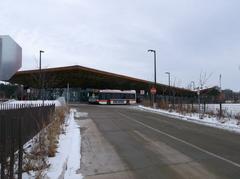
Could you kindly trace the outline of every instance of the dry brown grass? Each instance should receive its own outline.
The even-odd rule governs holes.
[[[163,100],[162,100],[157,103],[157,104],[160,109],[169,109],[169,103]]]
[[[27,172],[31,171],[35,171],[36,174],[35,178],[42,178],[44,177],[44,173],[43,171],[47,169],[50,166],[47,159],[49,157],[54,157],[56,154],[58,146],[58,141],[60,134],[64,133],[65,127],[65,116],[68,111],[68,107],[57,107],[55,111],[53,118],[54,118],[52,122],[44,129],[39,133],[38,137],[35,138],[33,142],[33,146],[32,146],[30,151],[26,152],[25,151],[23,166],[23,171]]]
[[[64,133],[65,129],[65,124],[64,126],[65,120],[65,116],[68,109],[67,107],[58,107],[60,108],[56,108],[55,119],[51,124],[48,129],[47,132],[47,141],[46,139],[47,147],[46,151],[48,156],[49,157],[54,157],[57,151],[59,135],[63,133]]]
[[[238,122],[237,121],[237,125],[240,125],[240,113],[237,113],[235,116],[235,118]]]
[[[209,111],[206,111],[205,113],[209,118],[212,117],[216,117],[216,115],[213,110]]]
[[[151,101],[147,99],[143,99],[144,100],[140,103],[144,106],[149,107],[151,106]]]

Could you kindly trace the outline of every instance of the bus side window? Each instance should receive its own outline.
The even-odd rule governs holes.
[[[131,99],[135,99],[135,94],[131,94]]]
[[[107,93],[105,95],[105,99],[111,99],[112,98],[111,94]]]

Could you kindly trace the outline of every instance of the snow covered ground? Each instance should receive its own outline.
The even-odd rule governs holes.
[[[83,178],[81,174],[79,173],[80,167],[81,153],[81,140],[80,129],[79,125],[75,122],[74,117],[75,112],[76,114],[76,110],[72,109],[71,109],[69,114],[66,118],[67,125],[65,133],[60,135],[59,138],[59,142],[57,152],[55,157],[49,158],[48,159],[48,164],[50,164],[50,167],[43,173],[45,173],[45,177],[43,178],[50,179],[77,179],[75,178],[81,179]],[[23,175],[23,179],[33,179],[34,173],[30,171],[30,174],[24,173]],[[31,139],[26,146],[32,146],[34,145],[30,144],[32,141]]]
[[[216,117],[205,117],[202,119],[199,118],[199,114],[196,113],[183,115],[175,112],[170,112],[165,110],[159,109],[154,109],[149,107],[145,107],[140,105],[136,107],[138,108],[137,109],[143,110],[151,112],[158,113],[165,116],[171,117],[182,120],[196,123],[209,126],[227,130],[234,132],[240,133],[240,125],[236,119],[219,119]]]
[[[74,119],[74,113],[77,112],[73,109],[70,109],[70,114],[67,120],[68,122],[68,126],[66,130],[66,134],[62,134],[59,139],[59,144],[58,151],[55,157],[51,158],[49,158],[49,162],[51,165],[48,171],[47,172],[47,177],[53,179],[61,178],[68,179],[77,179],[75,178],[81,179],[82,175],[77,173],[79,172],[80,166],[80,162],[81,156],[80,152],[81,146],[81,139],[79,126],[77,124]]]
[[[228,116],[234,116],[240,114],[240,104],[222,104],[222,109],[226,112]],[[219,111],[220,105],[218,104],[207,104],[206,106],[206,110],[209,112],[214,111],[212,112],[216,112]]]
[[[9,105],[17,105],[19,104],[28,105],[32,106],[30,105],[42,105],[43,103],[43,101],[41,100],[11,100],[7,101],[1,104],[6,105],[6,104]],[[60,98],[56,100],[44,100],[44,104],[46,105],[55,104],[55,106],[61,106],[65,104],[62,104],[63,102],[62,98]]]

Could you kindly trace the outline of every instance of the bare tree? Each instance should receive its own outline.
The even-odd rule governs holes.
[[[211,72],[209,75],[205,72],[204,73],[202,72],[200,73],[199,82],[199,88],[201,89],[205,88],[203,87],[206,86],[207,83],[210,78],[211,78],[212,74]]]
[[[201,90],[205,88],[203,87],[206,87],[206,85],[209,79],[211,78],[212,74],[211,72],[209,75],[205,72],[203,72],[205,73],[201,72],[199,77],[199,81],[198,94],[198,102],[199,110],[198,108],[199,116],[201,119],[204,115],[206,110],[206,103],[204,100],[203,105],[204,103],[203,110],[202,116],[200,113],[201,113]]]

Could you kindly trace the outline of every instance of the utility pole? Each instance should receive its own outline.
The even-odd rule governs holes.
[[[171,86],[170,81],[171,78],[170,77],[170,72],[166,72],[164,73],[168,75],[168,102],[170,105],[170,84]]]
[[[39,55],[40,55],[39,58],[39,77],[40,91],[40,98],[42,99],[42,103],[44,107],[44,98],[43,89],[44,85],[43,81],[42,68],[42,63],[41,54],[45,52],[42,50],[40,50]]]
[[[190,86],[191,84],[191,88],[194,92],[195,88],[195,82],[193,81],[191,81]],[[193,98],[191,102],[192,106],[192,112],[194,109],[194,104],[193,106],[194,100]]]
[[[222,89],[222,75],[220,73],[219,77],[219,81],[220,93]]]
[[[156,51],[151,49],[149,49],[148,52],[150,52],[154,53],[154,87],[156,90]],[[156,108],[156,93],[154,94],[153,95],[153,108]],[[157,90],[155,91],[157,92]]]
[[[198,98],[198,108],[199,118],[201,118],[200,111],[201,113],[200,102],[200,90],[201,92],[200,87],[198,87],[198,92],[197,90]]]
[[[218,107],[220,107],[219,114],[220,119],[222,116],[222,76],[220,73],[219,77],[219,81],[220,93],[220,104],[219,102],[220,106]]]

